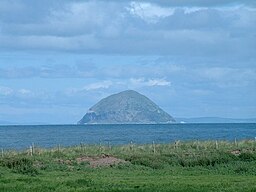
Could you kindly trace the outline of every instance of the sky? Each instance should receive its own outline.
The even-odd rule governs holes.
[[[72,124],[80,120],[90,107],[106,96],[129,89],[135,90],[145,95],[174,117],[214,117],[237,118],[256,118],[256,2],[247,0],[240,1],[232,0],[160,0],[156,1],[100,0],[96,1],[68,0],[0,0],[0,122],[7,122],[19,124]]]

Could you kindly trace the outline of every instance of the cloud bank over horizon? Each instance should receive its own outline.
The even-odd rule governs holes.
[[[216,116],[238,118],[255,118],[256,110],[256,42],[256,2],[247,0],[243,1],[220,0],[210,1],[197,0],[145,1],[112,1],[50,0],[41,1],[19,0],[1,0],[0,6],[0,121],[12,121],[14,117],[18,123],[31,123],[35,122],[52,123],[74,123],[85,113],[88,108],[100,99],[113,93],[128,89],[134,89],[146,95],[175,117]]]

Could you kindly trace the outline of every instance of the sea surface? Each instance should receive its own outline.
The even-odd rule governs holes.
[[[178,140],[230,140],[255,139],[256,135],[256,123],[238,123],[234,124],[230,123],[218,124],[182,124],[138,125],[44,125],[0,126],[0,148],[7,149],[27,149],[33,142],[35,146],[44,147],[55,147],[59,145],[64,146],[68,146],[79,145],[80,143],[89,144],[99,144],[106,145],[109,143],[112,145],[116,145],[127,144],[131,142],[139,144],[152,143],[153,140],[156,143],[169,143]]]

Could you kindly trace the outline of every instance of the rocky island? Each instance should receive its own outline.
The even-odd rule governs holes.
[[[107,97],[103,99],[93,106],[88,111],[84,116],[77,124],[158,124],[171,123],[175,122],[173,117],[163,110],[147,97],[135,91],[131,90],[127,90]]]

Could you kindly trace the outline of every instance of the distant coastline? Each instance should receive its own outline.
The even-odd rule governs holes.
[[[176,118],[174,119],[178,122],[176,123],[256,123],[256,118],[231,118],[213,117],[202,117],[188,118],[184,118],[180,117],[182,118]]]
[[[173,118],[177,121],[172,123],[174,124],[193,123],[256,123],[256,118],[231,118],[213,117],[194,117],[190,118],[176,117],[177,118]],[[18,122],[4,121],[0,121],[0,126],[11,125],[52,125],[77,125],[77,123],[76,122],[70,123],[44,122]],[[100,125],[98,124],[90,124],[93,125]],[[147,123],[150,124],[154,124],[152,123]],[[124,123],[122,124],[126,124],[128,123]],[[159,124],[163,124],[165,123],[161,123]],[[110,122],[109,124],[111,124]],[[146,124],[145,122],[144,124]]]

